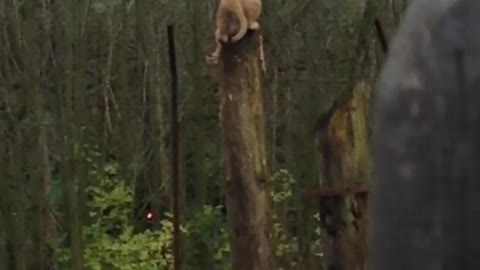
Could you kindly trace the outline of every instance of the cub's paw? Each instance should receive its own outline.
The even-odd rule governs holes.
[[[249,25],[248,29],[249,28],[251,30],[257,30],[261,27],[260,26],[258,22],[250,22]]]
[[[224,43],[228,43],[229,39],[228,35],[220,35],[217,37],[217,41]]]
[[[214,53],[210,54],[212,55],[208,55],[204,58],[206,59],[206,63],[209,65],[216,65],[218,64],[219,56],[219,55],[214,52]]]

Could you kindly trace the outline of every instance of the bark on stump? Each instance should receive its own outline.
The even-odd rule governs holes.
[[[320,216],[324,233],[325,268],[339,270],[366,270],[366,257],[367,243],[366,239],[368,183],[371,173],[371,163],[367,117],[370,94],[371,90],[364,81],[360,81],[346,98],[334,103],[329,113],[319,120],[316,127],[317,149],[321,188],[316,191],[307,192],[307,195],[318,198],[320,206]]]
[[[261,51],[261,42],[260,33],[249,33],[239,42],[225,45],[220,56],[219,76],[220,118],[224,147],[226,174],[226,195],[228,217],[231,229],[232,270],[271,270],[271,251],[267,229],[267,200],[266,185],[268,178],[266,159],[265,134],[265,120],[262,85]]]

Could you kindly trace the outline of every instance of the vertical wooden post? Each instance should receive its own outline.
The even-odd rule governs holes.
[[[180,245],[180,213],[179,196],[180,188],[179,165],[179,154],[178,125],[178,103],[177,99],[178,77],[177,73],[175,49],[173,26],[168,24],[167,29],[168,44],[170,65],[171,81],[171,125],[172,147],[172,171],[171,169],[172,176],[173,210],[173,246],[174,266],[174,270],[178,270],[181,268]]]

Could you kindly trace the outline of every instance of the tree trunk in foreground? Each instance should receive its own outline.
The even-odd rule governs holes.
[[[413,1],[395,40],[381,77],[377,94],[374,133],[374,153],[375,175],[372,198],[370,270],[424,270],[431,269],[454,270],[476,270],[480,268],[480,117],[480,28],[476,27],[480,24],[480,0],[452,1],[428,1]]]
[[[267,198],[266,187],[268,176],[266,161],[265,132],[265,119],[262,86],[261,39],[259,33],[248,34],[239,42],[224,46],[221,56],[219,73],[220,101],[220,119],[224,146],[226,174],[226,192],[228,217],[231,227],[232,270],[271,270],[271,251],[267,229]]]

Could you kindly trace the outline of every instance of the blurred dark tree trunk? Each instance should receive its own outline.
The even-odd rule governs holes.
[[[48,132],[52,122],[52,116],[48,111],[47,105],[50,100],[49,89],[52,85],[52,73],[53,67],[51,51],[52,45],[51,34],[52,22],[52,5],[50,1],[44,1],[38,10],[41,15],[40,29],[37,42],[38,47],[35,48],[37,56],[31,58],[37,61],[29,66],[34,68],[34,77],[37,87],[32,87],[32,97],[34,101],[34,105],[35,113],[40,116],[37,132],[37,140],[36,165],[38,173],[34,185],[33,198],[35,198],[36,220],[34,233],[38,234],[33,238],[36,239],[34,254],[34,264],[37,269],[42,270],[51,269],[53,262],[51,261],[52,257],[48,248],[47,244],[49,240],[53,240],[54,234],[54,224],[49,211],[48,199],[50,196],[50,185],[52,181],[49,148],[49,141]]]
[[[9,269],[9,263],[10,261],[8,247],[10,239],[9,238],[8,228],[9,224],[7,220],[9,211],[8,202],[7,192],[8,188],[8,177],[6,165],[6,158],[1,158],[0,161],[0,269]],[[7,142],[7,134],[6,125],[5,121],[0,121],[0,137],[5,139],[0,143],[0,153],[7,154],[7,150],[6,146]],[[0,80],[0,87],[2,87],[2,83]],[[2,65],[0,61],[0,69]],[[0,55],[1,57],[1,50]]]
[[[421,270],[425,269],[472,270],[480,269],[480,248],[478,242],[480,238],[480,139],[480,28],[471,26],[480,24],[480,2],[475,0],[444,2],[431,0],[412,2],[393,42],[378,84],[373,141],[375,173],[371,203],[370,269],[375,270]]]
[[[83,205],[79,203],[83,194],[79,194],[80,189],[83,185],[82,172],[82,163],[78,149],[83,145],[81,140],[82,136],[81,128],[78,124],[77,113],[81,113],[80,103],[81,99],[80,96],[83,92],[82,84],[81,55],[82,49],[81,36],[82,18],[80,15],[84,8],[75,1],[65,2],[65,11],[54,15],[57,20],[64,19],[64,25],[55,24],[55,30],[54,35],[57,49],[55,57],[58,61],[56,73],[56,84],[58,97],[59,101],[56,118],[59,122],[60,138],[58,141],[59,157],[59,174],[62,180],[63,187],[65,222],[67,228],[69,242],[71,249],[71,269],[75,270],[79,270],[83,268],[82,214]]]

